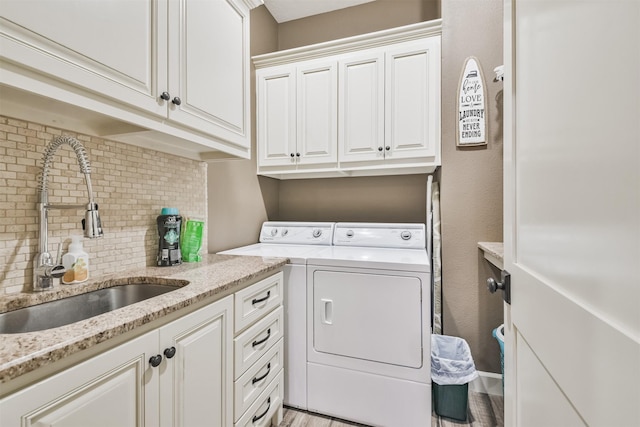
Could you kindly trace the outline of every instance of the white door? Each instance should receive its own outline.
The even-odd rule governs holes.
[[[421,382],[429,381],[429,363],[424,363],[428,358],[430,343],[430,332],[428,327],[430,300],[428,273],[349,267],[328,267],[307,265],[307,341],[307,358],[309,362]]]
[[[158,86],[166,83],[166,68],[164,63],[158,64],[158,57],[163,57],[166,51],[166,0],[122,1],[90,1],[2,0],[0,21],[0,59],[15,62],[37,73],[47,74],[66,83],[161,116],[166,115],[166,105],[158,100]]]
[[[296,162],[295,154],[297,150],[296,145],[296,70],[294,65],[286,65],[282,66],[260,69],[256,71],[257,89],[256,113],[257,129],[257,161],[259,167],[284,166],[295,168]]]
[[[374,274],[315,270],[313,277],[313,348],[319,352],[389,364],[418,368],[422,366],[422,312],[421,299],[422,283],[417,277],[405,277],[386,274]]]
[[[296,157],[299,165],[324,165],[337,162],[337,61],[318,60],[299,63],[297,70],[297,148]]]
[[[152,331],[71,367],[6,397],[0,400],[0,424],[4,427],[32,426],[37,427],[50,426],[65,427],[84,426],[107,427],[133,427],[158,425],[158,388],[159,368],[152,368],[148,362],[157,346],[157,332]]]
[[[506,306],[505,404],[506,426],[640,426],[640,25],[640,1],[505,1],[505,168],[504,207],[505,269],[511,273],[512,303]]]
[[[376,160],[384,160],[384,55],[382,50],[372,49],[357,55],[351,55],[346,59],[339,60],[339,91],[338,95],[339,113],[338,129],[339,159],[341,163]]]
[[[248,120],[249,106],[249,10],[243,1],[235,0],[206,1],[202,0],[169,1],[169,50],[168,54],[169,74],[168,91],[170,95],[169,117],[173,120],[244,147],[250,147],[250,132]],[[174,101],[180,98],[179,105]]]
[[[227,427],[232,424],[233,382],[232,341],[233,337],[233,296],[229,296],[160,328],[160,349],[163,360],[161,365],[160,396],[161,425],[174,427],[203,426]]]
[[[433,36],[423,40],[401,43],[386,51],[385,60],[385,158],[392,159],[427,157],[436,156],[440,138],[440,37]]]

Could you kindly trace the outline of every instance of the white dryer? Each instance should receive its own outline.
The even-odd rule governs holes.
[[[336,223],[334,230],[333,246],[307,257],[307,402],[308,410],[375,426],[414,427],[431,426],[430,357],[430,277],[431,267],[425,247],[425,224]]]
[[[331,246],[334,223],[326,222],[265,222],[262,226],[258,243],[221,252],[219,254],[252,256],[289,258],[290,262],[284,268],[284,326],[285,370],[284,404],[301,409],[307,409],[307,403],[306,306],[307,301],[306,292],[306,266],[307,258]]]

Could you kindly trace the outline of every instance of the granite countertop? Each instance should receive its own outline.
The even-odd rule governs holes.
[[[486,259],[501,269],[503,268],[504,248],[503,242],[478,242],[478,246],[484,253]]]
[[[214,300],[216,295],[225,296],[233,292],[233,288],[240,288],[254,279],[279,269],[287,262],[287,258],[268,258],[212,254],[204,256],[202,262],[190,263],[169,267],[150,267],[125,271],[91,280],[81,284],[58,286],[55,290],[38,293],[21,293],[0,297],[0,313],[94,290],[130,283],[154,283],[181,286],[174,291],[72,324],[42,331],[14,334],[0,334],[0,384],[5,383],[22,375],[120,335],[195,303],[208,299]]]

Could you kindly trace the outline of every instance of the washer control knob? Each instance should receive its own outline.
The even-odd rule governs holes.
[[[281,237],[282,235],[283,237],[287,235],[288,233],[288,229],[283,229],[281,233]]]
[[[354,236],[354,231],[352,230],[347,230],[346,235],[347,238],[353,238]]]
[[[322,230],[320,229],[314,229],[313,232],[313,237],[315,238],[319,238],[322,234]]]
[[[273,228],[272,230],[271,228],[270,234],[272,237],[276,236],[278,231],[277,228]]]
[[[401,234],[401,238],[406,241],[411,239],[412,235],[410,231],[403,231]]]

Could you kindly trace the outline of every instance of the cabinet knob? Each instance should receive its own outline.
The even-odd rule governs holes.
[[[300,153],[296,153],[296,157],[300,157],[301,156]]]
[[[156,367],[160,365],[162,361],[162,356],[158,354],[159,355],[152,356],[149,360],[149,362],[152,367]]]
[[[390,149],[390,146],[386,146],[385,149],[387,151],[391,150]]]
[[[383,147],[381,145],[379,148],[378,146],[378,151],[382,152],[383,151]]]
[[[162,95],[161,93],[160,98],[166,101],[168,101],[170,99],[170,95],[169,93],[165,91],[166,92],[162,92]]]
[[[181,105],[182,102],[180,98],[178,97],[174,97],[172,101],[172,103],[178,106]]]
[[[294,153],[290,153],[290,157],[293,157],[291,158],[295,157]]]
[[[164,354],[167,359],[170,359],[174,357],[176,353],[176,348],[172,346],[173,347],[167,348],[165,349],[163,354]]]

